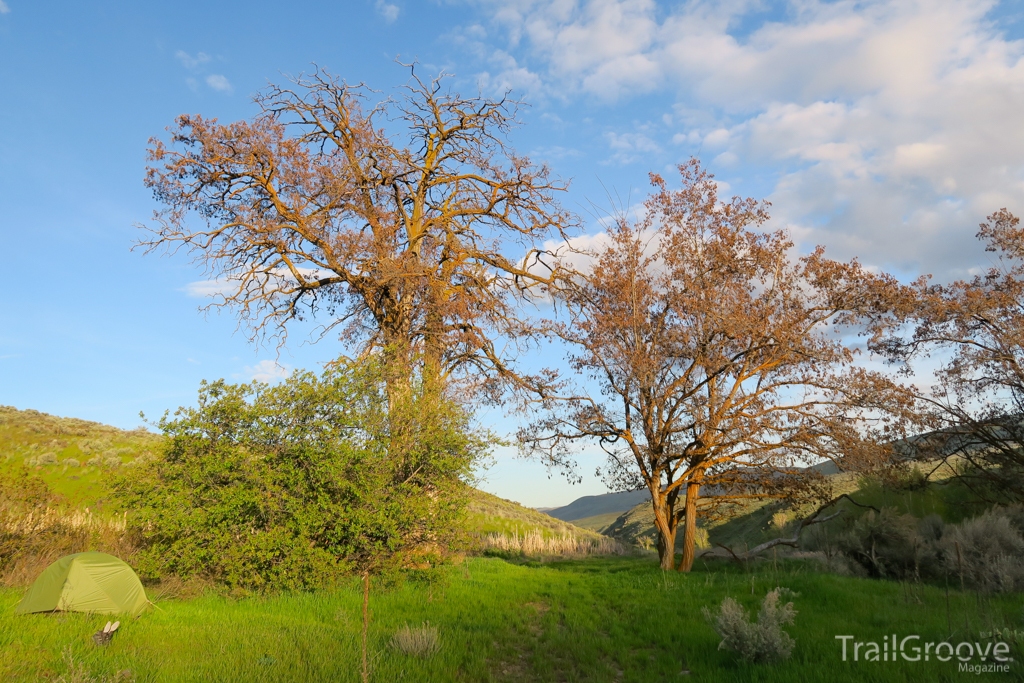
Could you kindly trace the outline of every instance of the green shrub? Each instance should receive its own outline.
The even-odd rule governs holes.
[[[705,607],[702,612],[722,639],[718,649],[727,649],[735,651],[748,661],[757,662],[769,662],[788,659],[796,642],[782,627],[793,623],[796,613],[791,602],[779,605],[783,589],[776,589],[765,595],[756,623],[751,622],[745,610],[732,598],[726,596],[716,614]]]
[[[168,438],[162,457],[138,458],[116,483],[130,517],[133,540],[141,549],[137,565],[146,578],[170,575],[206,578],[240,591],[311,588],[329,583],[343,571],[401,562],[411,553],[420,553],[419,563],[449,546],[458,529],[464,503],[465,479],[488,442],[469,429],[467,414],[445,398],[413,387],[407,400],[389,408],[382,375],[373,363],[340,366],[320,376],[298,372],[275,387],[257,383],[234,385],[219,381],[200,385],[198,406],[165,415],[158,424]]]

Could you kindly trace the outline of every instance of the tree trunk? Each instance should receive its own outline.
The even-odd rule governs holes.
[[[658,534],[657,548],[659,555],[660,565],[662,569],[670,570],[674,568],[674,558],[676,531],[675,518],[674,512],[667,503],[664,497],[660,498],[656,495],[651,497],[655,516],[655,524]]]
[[[682,557],[678,568],[679,572],[690,572],[694,561],[695,551],[696,518],[697,514],[696,505],[699,494],[700,484],[695,482],[688,482],[686,490],[684,527]]]
[[[363,581],[364,587],[362,614],[362,631],[361,646],[362,662],[361,679],[363,683],[368,683],[369,677],[368,642],[369,612],[369,602],[370,580],[369,571],[364,571]]]

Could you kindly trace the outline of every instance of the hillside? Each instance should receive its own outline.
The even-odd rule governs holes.
[[[878,508],[893,508],[901,514],[908,513],[920,518],[933,514],[940,516],[946,523],[956,523],[983,510],[971,502],[969,492],[956,480],[950,478],[948,469],[939,468],[926,483],[909,481],[901,485],[887,485],[846,473],[827,474],[832,483],[835,495],[848,494],[862,505]],[[813,505],[793,510],[776,503],[760,501],[747,504],[726,518],[700,526],[708,536],[697,539],[707,546],[727,546],[738,550],[751,547],[772,538],[793,536],[796,521],[813,511]],[[656,540],[653,512],[649,503],[645,502],[633,507],[602,528],[601,532],[623,543],[643,547],[654,547]],[[859,507],[845,500],[837,504],[829,513],[842,510],[842,515],[824,525],[836,533],[841,533],[868,511],[868,507]],[[922,471],[930,471],[937,463],[920,463]],[[682,536],[681,532],[677,539],[677,548]]]
[[[141,429],[127,431],[103,424],[72,418],[58,417],[32,410],[20,410],[7,406],[0,406],[0,468],[8,468],[15,464],[24,464],[36,472],[54,492],[59,493],[71,506],[100,507],[108,493],[107,481],[111,473],[121,466],[131,466],[142,459],[153,458],[159,449],[163,437]]]
[[[597,541],[601,540],[601,534],[549,516],[546,514],[479,490],[473,489],[468,507],[469,526],[472,531],[479,533],[513,534],[524,535],[532,533],[538,533],[545,538],[561,536],[570,536]]]
[[[614,513],[620,514],[650,499],[650,495],[646,490],[611,493],[600,495],[582,497],[565,506],[544,511],[552,517],[565,521],[574,521],[597,517],[602,517]]]

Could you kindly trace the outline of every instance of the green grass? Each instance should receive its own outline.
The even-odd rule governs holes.
[[[1021,595],[987,598],[950,590],[948,620],[946,594],[942,588],[834,576],[809,571],[799,563],[762,564],[754,574],[727,565],[701,566],[692,574],[662,573],[648,557],[517,564],[494,558],[480,558],[373,592],[371,638],[374,681],[936,681],[961,679],[955,662],[842,662],[835,635],[848,634],[879,642],[886,634],[919,634],[926,640],[966,640],[994,627],[1022,629]],[[360,592],[355,584],[334,591],[235,601],[215,596],[159,603],[160,608],[124,625],[107,648],[93,646],[90,637],[108,618],[79,614],[15,616],[12,612],[21,591],[0,589],[0,680],[72,679],[61,653],[69,648],[77,681],[102,680],[127,669],[135,681],[357,681],[359,668]],[[773,665],[750,665],[718,647],[719,638],[699,614],[702,606],[716,607],[726,595],[751,608],[776,584],[795,590],[796,622],[789,630],[797,643],[791,660]],[[393,634],[406,624],[417,626],[426,621],[440,630],[440,651],[426,660],[400,654],[387,646]],[[1011,675],[993,678],[1020,678],[1024,661],[1011,664]],[[679,677],[685,666],[693,676]]]

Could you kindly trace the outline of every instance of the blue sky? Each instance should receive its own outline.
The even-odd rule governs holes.
[[[249,343],[230,315],[200,315],[202,274],[184,257],[145,256],[129,249],[156,206],[142,184],[146,143],[185,111],[232,121],[253,115],[252,94],[316,63],[345,79],[388,91],[407,77],[394,59],[418,60],[424,73],[449,72],[460,91],[499,94],[508,87],[529,103],[512,143],[573,183],[562,203],[581,214],[591,235],[599,234],[601,212],[642,201],[650,170],[671,176],[673,166],[698,153],[729,193],[772,200],[773,227],[788,227],[803,251],[820,242],[833,256],[860,260],[907,278],[926,271],[941,280],[967,275],[988,262],[973,237],[984,216],[1003,206],[1024,214],[1024,13],[1019,4],[954,0],[922,2],[761,2],[657,3],[641,0],[468,2],[230,3],[51,2],[0,0],[0,282],[5,293],[0,311],[0,403],[134,428],[140,409],[151,416],[192,401],[201,378],[271,378],[285,368],[314,368],[345,350],[331,339],[307,345],[297,333],[281,353]],[[482,487],[530,505],[558,505],[604,489],[593,476],[572,488],[540,467],[501,452]],[[502,416],[487,412],[482,418],[509,429]],[[585,458],[582,472],[589,475],[597,461]]]

